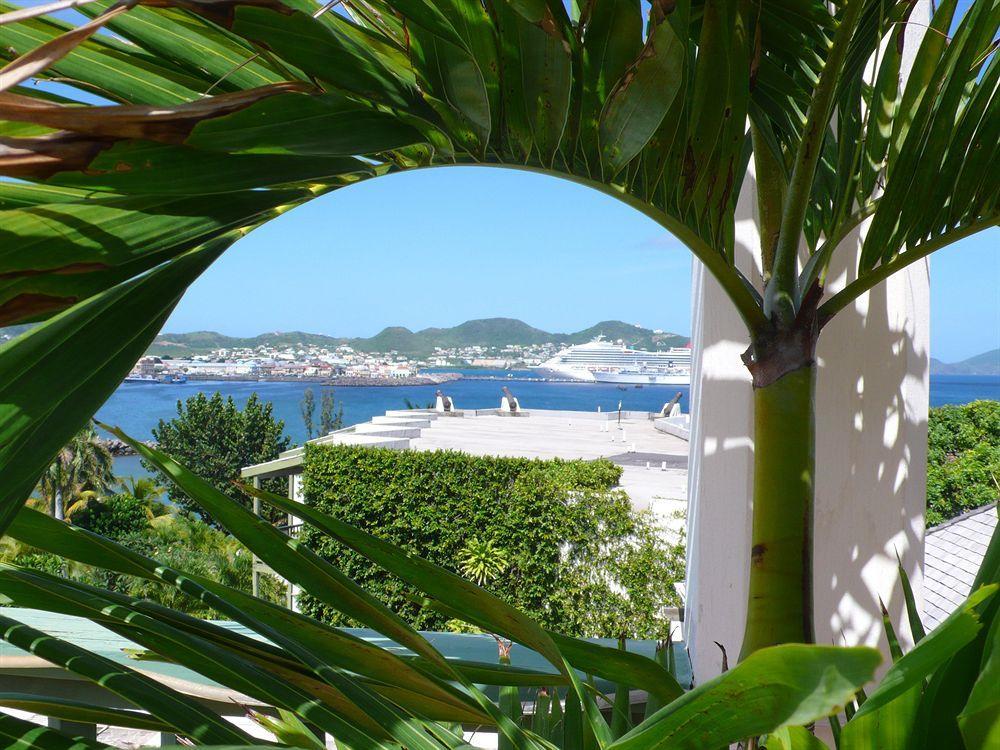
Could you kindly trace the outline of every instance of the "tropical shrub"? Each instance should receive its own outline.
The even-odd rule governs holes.
[[[315,424],[315,411],[316,405],[314,393],[312,388],[306,388],[300,403],[300,412],[308,440],[343,428],[343,406],[342,402],[338,405],[334,398],[333,388],[324,387],[321,392],[319,422],[318,429]]]
[[[149,530],[151,515],[149,504],[129,494],[124,493],[89,502],[78,511],[72,514],[72,523],[102,536],[118,541],[130,536],[139,535]]]
[[[248,594],[252,587],[252,556],[244,546],[228,534],[184,513],[154,513],[148,501],[138,499],[127,492],[100,499],[90,499],[71,515],[72,526],[109,539],[132,551],[153,557],[171,567],[211,578]],[[82,583],[158,603],[196,617],[219,616],[212,609],[196,599],[184,596],[172,586],[92,565],[70,564],[60,556],[14,541],[8,537],[0,548],[0,562],[56,575],[67,576]],[[277,601],[284,591],[284,586],[271,576],[263,575],[261,579],[261,594],[265,599]]]
[[[192,466],[199,475],[210,479],[219,490],[229,491],[243,467],[274,459],[290,445],[290,438],[284,434],[284,422],[273,417],[273,404],[260,400],[255,392],[241,410],[231,396],[224,399],[220,391],[210,396],[200,393],[176,404],[176,416],[169,420],[160,419],[152,434],[158,445],[165,451]],[[214,523],[213,519],[204,516],[200,507],[169,482],[167,477],[158,474],[158,481],[170,485],[169,495],[171,502],[202,517],[207,523]],[[281,479],[269,481],[265,486],[273,491],[282,492]],[[241,496],[249,508],[249,497]],[[157,472],[154,466],[146,466],[149,471]]]
[[[304,499],[313,507],[455,572],[468,568],[470,552],[489,544],[502,559],[502,571],[495,564],[484,587],[552,629],[574,635],[641,638],[665,637],[667,626],[663,608],[678,603],[673,585],[684,577],[684,545],[665,541],[650,514],[633,512],[626,494],[614,488],[622,469],[607,461],[572,461],[473,456],[455,451],[424,452],[323,445],[306,447],[303,478]],[[317,530],[307,526],[302,541],[341,568],[417,628],[444,629],[450,617],[415,603],[413,588]],[[348,624],[341,614],[307,594],[299,599],[304,612],[334,624]]]
[[[126,548],[155,559],[174,569],[205,577],[246,593],[252,590],[252,556],[246,548],[230,535],[195,518],[182,515],[173,515],[160,518],[145,530],[133,533],[118,540]],[[83,577],[84,582],[122,592],[130,596],[159,603],[174,610],[197,617],[219,617],[212,608],[196,599],[185,596],[174,587],[140,577],[130,576],[95,569],[88,575]],[[262,596],[270,601],[277,601],[284,588],[271,576],[261,576]]]
[[[982,400],[963,405],[949,405],[931,409],[929,416],[928,435],[927,506],[926,521],[930,527],[969,510],[994,502],[1000,497],[1000,401]]]

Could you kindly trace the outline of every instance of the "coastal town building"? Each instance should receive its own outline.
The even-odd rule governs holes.
[[[526,369],[539,366],[557,354],[566,345],[553,342],[526,345],[514,344],[435,347],[432,353],[419,357],[392,350],[381,352],[362,352],[345,344],[331,348],[298,342],[284,346],[261,345],[252,347],[214,349],[206,353],[172,356],[162,353],[159,357],[145,356],[132,371],[129,378],[153,382],[165,378],[183,377],[195,380],[228,379],[259,380],[334,380],[338,378],[371,379],[391,381],[419,377],[424,370],[445,368]]]

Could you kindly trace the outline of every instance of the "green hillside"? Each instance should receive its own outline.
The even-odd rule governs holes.
[[[225,348],[255,348],[259,346],[290,346],[298,344],[319,346],[333,348],[349,340],[346,339],[296,331],[267,333],[252,337],[232,337],[210,331],[200,331],[187,333],[160,333],[146,353],[155,356],[168,356],[180,358],[209,353],[214,350]]]
[[[540,344],[557,340],[560,334],[551,334],[528,325],[520,320],[505,318],[493,318],[468,321],[457,326],[448,328],[427,328],[414,333],[408,329],[400,327],[387,328],[372,338],[366,339],[352,339],[348,342],[359,351],[396,351],[409,354],[424,354],[432,352],[435,347],[449,348],[471,346],[500,347],[511,344],[521,345]]]
[[[209,331],[186,333],[166,333],[159,335],[147,353],[152,355],[179,358],[203,354],[219,348],[253,348],[263,345],[273,346],[312,345],[332,348],[345,343],[360,351],[371,352],[395,351],[412,356],[427,356],[437,347],[447,348],[473,346],[497,348],[507,345],[527,345],[548,343],[573,344],[586,342],[600,334],[611,340],[622,340],[632,346],[648,349],[660,349],[687,344],[687,337],[671,333],[657,334],[650,330],[620,321],[604,321],[582,331],[571,333],[551,333],[531,326],[519,320],[507,318],[491,318],[470,321],[448,328],[429,328],[414,332],[404,327],[387,327],[371,338],[346,338],[299,332],[283,332],[269,333],[247,338],[232,337]]]
[[[386,352],[390,351],[407,352],[423,349],[417,339],[417,335],[405,327],[394,326],[385,328],[381,332],[370,338],[348,339],[347,343],[359,351],[374,352]]]
[[[591,340],[598,335],[602,335],[606,338],[613,341],[622,340],[636,348],[651,350],[662,349],[679,346],[683,346],[688,343],[689,338],[678,334],[665,332],[658,334],[651,330],[619,321],[603,321],[591,327],[573,334],[568,334],[555,340],[561,342],[575,344],[584,343]]]
[[[931,374],[978,375],[1000,375],[1000,349],[994,349],[955,363],[945,363],[932,358],[931,363]]]

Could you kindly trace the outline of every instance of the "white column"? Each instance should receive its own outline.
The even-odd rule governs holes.
[[[692,322],[691,435],[689,445],[686,593],[684,635],[697,679],[702,681],[720,672],[723,654],[716,643],[723,645],[732,663],[737,659],[742,640],[747,592],[753,465],[753,420],[751,378],[740,357],[749,344],[746,329],[721,287],[700,262],[692,263]],[[737,204],[737,264],[756,284],[760,284],[759,261],[753,256],[759,244],[751,173],[745,183]]]
[[[910,639],[896,567],[896,551],[901,556],[920,604],[922,581],[929,364],[929,264],[918,262],[887,281],[840,313],[821,333],[818,350],[816,507],[815,512],[815,605],[817,642],[886,646],[879,612],[878,597],[885,602],[904,645]],[[693,274],[693,358],[689,476],[687,599],[684,632],[697,679],[703,681],[720,672],[721,654],[714,641],[724,644],[732,662],[741,647],[747,593],[752,469],[752,394],[749,376],[738,357],[749,343],[744,327],[714,279],[696,261]],[[752,173],[741,192],[737,216],[737,263],[759,285],[755,254],[759,246]],[[865,226],[842,245],[829,274],[828,295],[851,280]],[[921,0],[906,31],[907,57],[912,58],[929,15],[929,2]]]

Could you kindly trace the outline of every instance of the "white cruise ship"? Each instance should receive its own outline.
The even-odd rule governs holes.
[[[647,351],[630,349],[623,345],[604,341],[601,336],[585,344],[569,347],[535,368],[538,373],[546,377],[561,378],[592,382],[605,382],[623,384],[687,385],[690,381],[691,351],[689,347],[677,347],[662,351]]]

